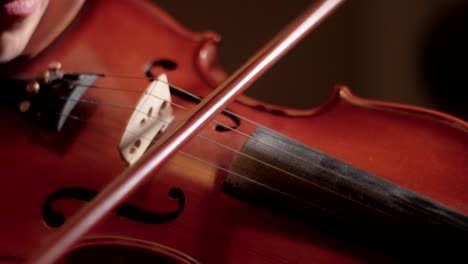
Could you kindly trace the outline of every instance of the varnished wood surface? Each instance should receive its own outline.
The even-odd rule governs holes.
[[[89,236],[122,236],[155,242],[181,251],[204,263],[344,263],[381,262],[387,260],[385,256],[289,219],[242,202],[221,193],[220,186],[225,172],[179,154],[161,172],[161,181],[153,181],[138,192],[129,202],[151,211],[166,212],[174,209],[177,205],[167,197],[168,190],[175,186],[182,189],[186,196],[186,207],[181,216],[172,222],[159,225],[140,224],[112,215]],[[234,112],[248,117],[297,140],[461,211],[468,214],[466,186],[468,144],[466,123],[437,114],[356,99],[345,90],[335,90],[333,98],[322,108],[308,111],[308,117],[290,117],[281,115],[283,109],[252,101],[254,108],[236,103],[230,107]],[[124,164],[119,157],[117,147],[122,131],[141,90],[146,87],[148,81],[114,78],[107,78],[97,81],[98,86],[126,88],[120,92],[102,89],[90,89],[85,98],[97,101],[98,105],[79,105],[75,114],[87,121],[69,120],[59,135],[46,132],[22,120],[13,112],[5,109],[0,113],[4,124],[0,132],[2,175],[0,206],[3,216],[0,229],[0,256],[12,256],[24,258],[45,241],[54,230],[44,224],[41,214],[42,203],[49,194],[63,187],[83,187],[99,190],[123,169]],[[175,60],[178,68],[167,72],[170,82],[200,96],[206,96],[223,76],[215,57],[216,33],[195,34],[184,29],[161,11],[142,1],[118,1],[90,1],[66,33],[43,54],[31,62],[23,62],[1,67],[5,74],[35,74],[44,70],[50,61],[59,60],[69,71],[98,72],[143,76],[145,66],[153,60],[164,59]],[[191,154],[203,157],[227,169],[235,154],[198,138],[183,149]],[[239,150],[246,139],[232,132],[219,133],[209,126],[201,133]],[[55,204],[69,217],[83,203],[63,199]],[[255,128],[242,120],[240,129],[249,135]],[[174,102],[190,108],[194,105],[173,97]],[[265,108],[279,109],[276,115],[260,110]],[[185,112],[180,110],[175,113],[178,121]],[[216,119],[230,124],[224,115]]]

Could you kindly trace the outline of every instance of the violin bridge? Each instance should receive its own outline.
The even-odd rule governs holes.
[[[126,126],[119,145],[120,154],[125,162],[130,166],[134,164],[145,152],[158,134],[164,132],[174,118],[173,111],[171,105],[171,96],[166,74],[161,74],[156,80],[152,81],[138,102]]]

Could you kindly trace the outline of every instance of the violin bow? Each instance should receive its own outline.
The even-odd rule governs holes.
[[[25,262],[29,264],[48,264],[57,262],[67,251],[75,243],[92,228],[96,225],[110,212],[135,192],[141,186],[151,178],[175,153],[210,121],[214,116],[222,111],[225,107],[259,78],[281,58],[315,28],[346,0],[320,0],[315,3],[280,32],[240,68],[220,85],[200,103],[177,125],[170,129],[132,166],[126,169],[106,186],[92,201],[81,209],[40,248]]]

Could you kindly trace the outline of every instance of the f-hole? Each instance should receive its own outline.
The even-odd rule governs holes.
[[[159,67],[166,71],[171,71],[177,68],[177,64],[173,61],[172,60],[168,60],[162,59],[164,60],[156,60],[151,62],[146,65],[145,70],[145,75],[151,80],[153,80],[157,77],[153,74],[153,70],[156,68],[160,68]]]
[[[151,212],[126,203],[124,203],[114,210],[115,215],[137,222],[148,224],[161,224],[170,222],[176,219],[183,211],[185,207],[185,196],[183,191],[180,188],[174,187],[169,190],[168,195],[169,199],[177,201],[177,208],[171,212],[165,213]],[[85,202],[89,202],[99,193],[95,190],[78,187],[69,187],[60,189],[52,193],[47,197],[42,206],[42,216],[45,223],[52,228],[57,228],[63,225],[66,220],[65,214],[53,207],[54,202],[58,200],[69,199],[77,200]]]

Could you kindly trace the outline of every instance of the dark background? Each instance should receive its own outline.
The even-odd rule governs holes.
[[[302,108],[315,106],[324,102],[329,95],[334,84],[347,84],[357,95],[368,98],[403,103],[438,109],[453,114],[466,120],[468,116],[467,75],[468,23],[468,0],[349,0],[302,43],[248,90],[247,94],[271,103]],[[211,30],[219,33],[223,39],[219,48],[221,60],[227,72],[231,73],[244,62],[286,24],[314,1],[307,0],[276,1],[266,0],[243,0],[231,1],[209,0],[188,1],[158,0],[156,3],[189,29],[197,31]]]

